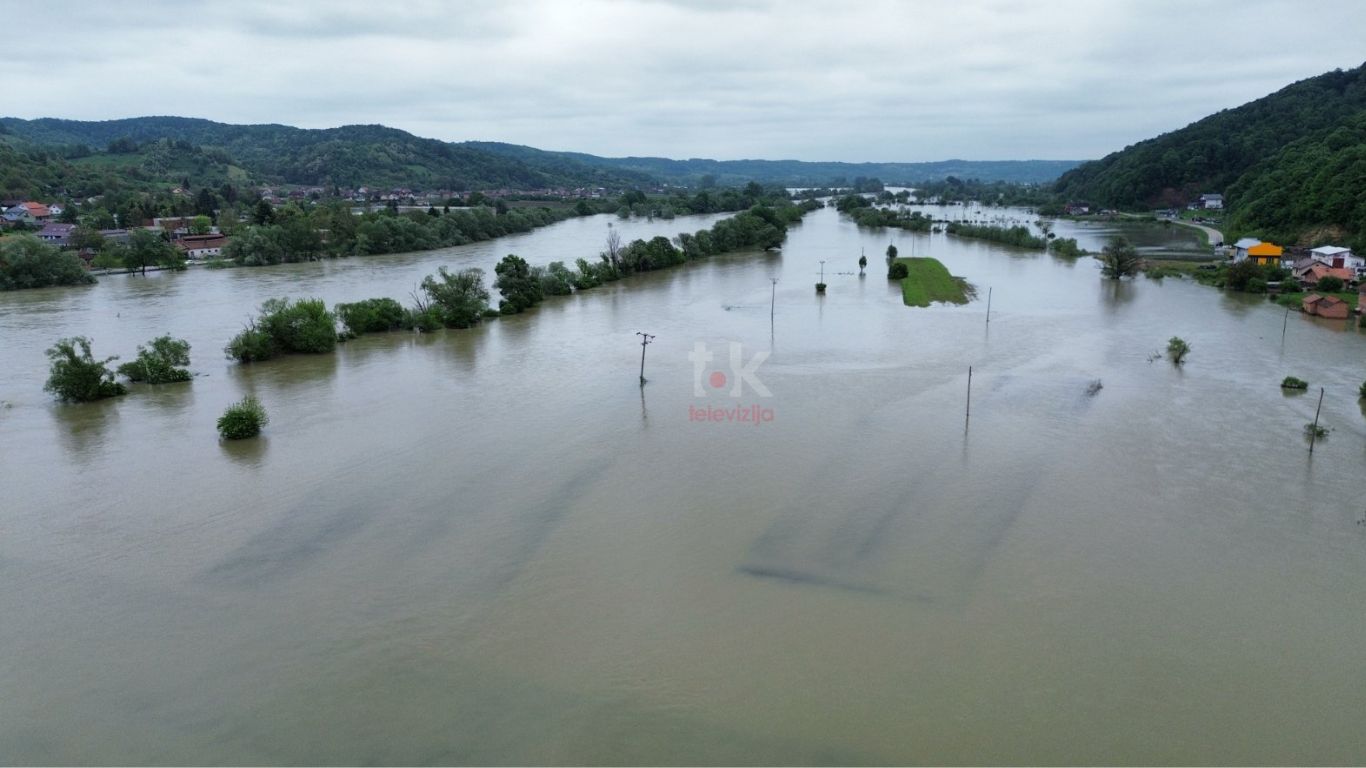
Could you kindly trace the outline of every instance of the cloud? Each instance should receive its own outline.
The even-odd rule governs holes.
[[[160,2],[141,3],[136,14],[117,4],[90,5],[59,1],[26,7],[26,30],[62,30],[57,45],[49,34],[8,34],[0,58],[7,79],[4,111],[15,116],[102,119],[147,114],[180,114],[233,122],[275,122],[310,127],[377,122],[448,140],[487,139],[601,154],[866,160],[898,160],[1095,157],[1332,68],[1357,66],[1366,29],[1366,5],[1350,0],[1304,5],[1280,0],[1122,3],[967,0],[945,5],[871,0],[848,6],[829,2],[748,0],[533,0],[459,5],[423,0],[377,7],[373,2]]]

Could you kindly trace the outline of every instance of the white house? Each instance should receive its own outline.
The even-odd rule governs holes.
[[[1222,194],[1213,194],[1207,193],[1200,196],[1199,200],[1202,208],[1207,209],[1222,209],[1224,205]]]
[[[1234,252],[1234,261],[1242,261],[1247,258],[1249,249],[1261,244],[1262,241],[1255,238],[1242,238],[1233,244]]]
[[[1359,275],[1366,271],[1366,257],[1354,255],[1349,248],[1337,246],[1321,246],[1310,250],[1311,258],[1329,267],[1351,269]]]

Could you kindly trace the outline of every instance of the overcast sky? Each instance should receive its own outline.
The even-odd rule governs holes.
[[[7,8],[0,38],[0,115],[100,119],[158,114],[193,116],[234,123],[282,123],[306,128],[377,122],[446,140],[495,140],[605,155],[867,161],[915,161],[945,159],[1090,159],[1327,70],[1359,66],[1366,58],[1366,2],[1098,0],[954,0],[942,3],[865,0],[494,0],[486,2],[238,0],[117,3],[48,1]]]

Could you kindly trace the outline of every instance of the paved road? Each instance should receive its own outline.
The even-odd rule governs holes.
[[[1174,223],[1199,229],[1205,232],[1209,239],[1208,241],[1211,246],[1224,241],[1223,235],[1220,231],[1205,225],[1195,223],[1178,219],[1169,219]]]

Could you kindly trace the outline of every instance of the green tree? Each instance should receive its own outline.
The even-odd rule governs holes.
[[[445,266],[441,266],[436,275],[428,275],[422,281],[421,288],[448,328],[467,328],[477,324],[489,306],[490,293],[484,285],[484,274],[482,269],[470,268],[452,274]]]
[[[262,303],[259,316],[225,346],[224,351],[229,357],[244,363],[265,360],[282,354],[297,353],[320,353],[332,351],[337,343],[336,318],[319,299],[292,300],[287,298],[275,298]]]
[[[1262,271],[1254,261],[1250,259],[1235,262],[1225,270],[1225,286],[1232,290],[1242,292],[1247,290],[1252,281],[1262,276]]]
[[[44,386],[44,390],[67,402],[86,402],[126,394],[126,387],[114,380],[114,372],[109,369],[108,364],[118,359],[116,355],[99,361],[92,356],[90,339],[83,337],[63,338],[45,352],[50,361],[50,375]]]
[[[260,225],[264,225],[273,223],[275,219],[274,209],[267,200],[261,199],[257,203],[253,211],[253,223]]]
[[[889,244],[886,251],[886,261],[889,267],[890,267],[898,256],[898,250],[894,244]]]
[[[542,300],[543,294],[539,278],[534,274],[525,260],[513,254],[509,254],[495,266],[495,286],[503,296],[499,309],[502,314],[516,314],[536,305]]]
[[[195,235],[202,235],[207,234],[211,231],[212,225],[212,221],[208,215],[197,215],[191,221],[188,228],[190,234]],[[201,194],[207,193],[207,189],[201,189]]]
[[[145,274],[148,266],[161,266],[174,269],[184,269],[184,260],[176,249],[154,232],[137,227],[130,232],[128,246],[122,253],[125,268]]]
[[[57,285],[77,285],[95,283],[95,278],[89,274],[80,258],[72,252],[62,251],[28,234],[0,238],[0,290],[10,290],[43,287]]]
[[[150,341],[147,346],[139,345],[136,359],[118,366],[118,373],[135,382],[143,382],[154,384],[189,381],[192,377],[189,371],[183,367],[189,364],[190,343],[182,339],[176,339],[167,334]]]
[[[1101,255],[1102,273],[1108,278],[1117,280],[1123,277],[1136,275],[1141,267],[1142,261],[1135,248],[1122,236],[1115,236],[1104,248]]]

